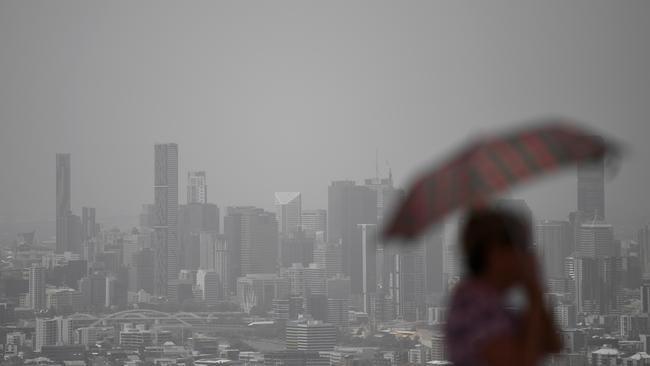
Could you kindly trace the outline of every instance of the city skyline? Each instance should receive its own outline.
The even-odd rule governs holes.
[[[332,180],[353,179],[358,181],[375,176],[375,153],[379,149],[379,165],[383,173],[391,166],[396,186],[405,188],[418,169],[445,156],[448,150],[472,135],[550,114],[568,116],[629,144],[631,153],[618,178],[607,184],[609,217],[626,234],[650,218],[645,209],[650,201],[644,193],[645,163],[650,155],[650,146],[644,141],[650,133],[643,96],[650,93],[643,77],[650,53],[642,35],[648,26],[642,16],[647,4],[590,6],[579,1],[571,5],[545,4],[505,7],[483,4],[474,16],[458,3],[433,4],[415,3],[396,8],[380,2],[367,9],[362,5],[327,4],[320,12],[301,5],[294,16],[268,4],[263,13],[242,3],[230,6],[209,4],[175,10],[165,4],[138,13],[145,5],[106,4],[107,12],[85,5],[44,4],[42,13],[22,3],[2,3],[0,37],[6,59],[0,71],[6,89],[17,91],[0,100],[0,151],[5,172],[0,179],[0,222],[3,226],[51,219],[54,206],[52,187],[41,183],[52,181],[51,156],[59,151],[75,156],[72,205],[95,207],[101,220],[122,216],[135,217],[142,203],[152,202],[147,168],[153,161],[148,147],[159,141],[174,141],[183,147],[183,159],[178,163],[182,187],[188,170],[204,170],[211,177],[210,200],[222,206],[250,204],[272,210],[272,191],[301,191],[305,208],[325,207],[325,187]],[[514,194],[524,197],[541,218],[553,218],[565,213],[573,203],[575,175],[564,174]],[[347,37],[340,39],[330,32],[329,19],[337,19]],[[175,48],[196,57],[162,57]],[[156,41],[158,32],[170,35],[168,48]],[[221,21],[227,19],[257,19],[255,27],[247,28],[248,22]],[[118,22],[123,33],[103,27],[104,22]],[[565,198],[552,206],[545,202],[548,194]],[[520,49],[519,57],[506,57],[505,49]],[[261,156],[272,156],[277,168],[272,170]],[[270,59],[256,56],[259,49],[275,56]],[[576,28],[575,19],[593,19]],[[487,47],[483,39],[495,40],[495,47]],[[458,16],[449,18],[440,16],[447,11]],[[295,22],[304,18],[307,30]],[[505,25],[519,29],[509,34]],[[552,36],[557,43],[543,41]],[[29,56],[46,53],[47,58]],[[28,15],[33,22],[20,21]]]
[[[389,366],[493,363],[499,357],[506,364],[543,362],[544,366],[650,365],[650,142],[650,72],[650,2],[593,0],[565,2],[350,1],[195,2],[153,1],[0,1],[0,354],[0,366],[39,364],[93,366],[282,366]],[[399,206],[402,221],[385,230]]]

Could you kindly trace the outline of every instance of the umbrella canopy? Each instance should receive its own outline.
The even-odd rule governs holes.
[[[462,149],[449,160],[420,176],[414,183],[392,220],[388,221],[384,231],[384,238],[412,238],[453,211],[459,208],[483,205],[492,196],[526,180],[571,164],[592,160],[603,159],[606,155],[615,153],[619,149],[614,144],[604,138],[560,120],[551,120],[499,136],[484,137],[475,141]]]

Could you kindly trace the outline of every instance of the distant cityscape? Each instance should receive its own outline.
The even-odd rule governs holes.
[[[445,322],[446,298],[463,273],[452,234],[437,226],[411,244],[396,245],[380,242],[378,234],[392,207],[404,197],[404,190],[394,185],[391,171],[357,182],[351,180],[331,181],[327,187],[327,207],[303,208],[301,192],[276,192],[268,198],[274,202],[274,213],[255,206],[220,207],[210,200],[210,175],[205,171],[178,172],[180,149],[176,143],[155,144],[152,184],[154,202],[143,203],[138,222],[126,231],[101,225],[94,207],[71,208],[71,177],[74,160],[70,154],[56,154],[56,240],[42,240],[37,231],[22,232],[1,251],[0,284],[0,336],[5,364],[90,365],[448,365],[442,328]],[[546,299],[563,331],[564,350],[547,360],[547,365],[650,365],[650,225],[639,228],[635,240],[618,240],[606,216],[604,162],[579,165],[577,169],[576,208],[564,217],[537,218],[523,199],[501,198],[494,202],[528,217],[534,224],[534,241],[546,278]],[[187,187],[179,187],[179,174],[187,175]]]

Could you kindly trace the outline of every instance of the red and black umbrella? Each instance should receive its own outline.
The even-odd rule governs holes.
[[[499,136],[484,137],[475,141],[462,149],[449,160],[427,172],[416,180],[403,202],[387,225],[384,231],[384,238],[412,238],[456,209],[463,207],[481,206],[494,195],[531,178],[576,163],[601,159],[608,155],[618,153],[618,146],[604,138],[560,120],[551,120]]]

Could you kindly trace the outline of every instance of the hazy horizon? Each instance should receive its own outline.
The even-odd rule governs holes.
[[[220,206],[251,205],[271,209],[275,191],[301,191],[304,208],[327,208],[327,187],[332,180],[352,179],[358,181],[375,176],[375,153],[383,176],[390,165],[397,185],[406,188],[418,169],[440,159],[470,136],[546,116],[567,116],[625,142],[631,150],[617,178],[606,185],[607,217],[624,236],[650,220],[650,197],[645,189],[648,185],[650,90],[650,53],[648,12],[650,3],[593,1],[520,3],[399,2],[331,2],[311,4],[300,2],[39,2],[0,1],[0,150],[3,172],[0,176],[0,222],[55,221],[55,152],[72,154],[72,208],[78,214],[83,206],[97,207],[98,219],[139,214],[141,204],[153,201],[154,142],[176,142],[179,146],[179,203],[184,203],[187,170],[206,170],[209,201]],[[572,170],[512,193],[526,199],[538,219],[564,219],[576,206],[576,177]]]

